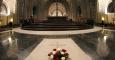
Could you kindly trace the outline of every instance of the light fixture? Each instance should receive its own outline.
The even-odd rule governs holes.
[[[103,17],[100,19],[103,21],[106,19]]]
[[[12,19],[11,17],[10,22],[13,22],[13,18]]]

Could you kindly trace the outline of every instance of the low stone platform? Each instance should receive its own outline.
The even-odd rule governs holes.
[[[59,31],[38,31],[28,30],[24,30],[20,28],[16,28],[12,30],[17,33],[29,34],[36,35],[40,35],[45,36],[43,35],[48,36],[61,36],[59,35],[63,36],[67,35],[66,36],[80,34],[89,33],[99,31],[103,29],[99,27],[95,27],[91,29],[77,30],[73,30]]]
[[[73,30],[77,30],[90,29],[94,27],[88,25],[84,25],[70,24],[52,24],[46,23],[42,23],[40,24],[33,24],[22,27],[22,29],[26,30],[30,30],[41,31],[60,31]]]

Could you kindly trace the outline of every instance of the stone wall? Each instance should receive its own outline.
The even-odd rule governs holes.
[[[33,17],[39,20],[46,20],[48,15],[48,6],[49,8],[50,4],[54,2],[54,0],[17,0],[17,20],[20,20],[21,18],[25,18],[29,16],[33,16],[31,15],[35,16]],[[86,18],[89,18],[96,19],[97,9],[97,0],[62,0],[64,1],[60,0],[58,1],[63,4],[65,7],[67,11],[68,17],[69,18],[75,20],[73,21],[77,21],[77,19],[75,18],[79,17],[79,12],[82,14],[80,15]],[[34,13],[36,14],[33,15],[33,6],[35,8],[35,12]],[[81,10],[80,12],[78,7],[82,8],[81,9]]]

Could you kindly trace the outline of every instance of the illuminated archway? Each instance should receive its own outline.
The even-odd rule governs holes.
[[[66,16],[66,11],[64,5],[60,3],[58,3],[57,2],[58,6],[57,5],[58,9],[57,11],[56,4],[56,3],[52,3],[54,4],[51,4],[49,8],[49,12],[48,15],[51,16],[56,16],[56,13],[58,13],[57,16]]]
[[[10,15],[10,10],[6,1],[3,1],[1,7],[0,15],[2,16],[6,16]]]
[[[99,8],[99,12],[102,13],[107,14],[108,13],[107,10],[108,5],[113,1],[111,0],[98,0]]]
[[[7,7],[3,4],[2,3],[1,8],[0,15],[7,15]]]

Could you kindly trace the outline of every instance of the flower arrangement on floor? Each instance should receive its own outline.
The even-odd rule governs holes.
[[[50,60],[67,60],[69,57],[69,53],[68,55],[67,50],[58,48],[59,49],[53,49],[53,51],[48,54]]]

